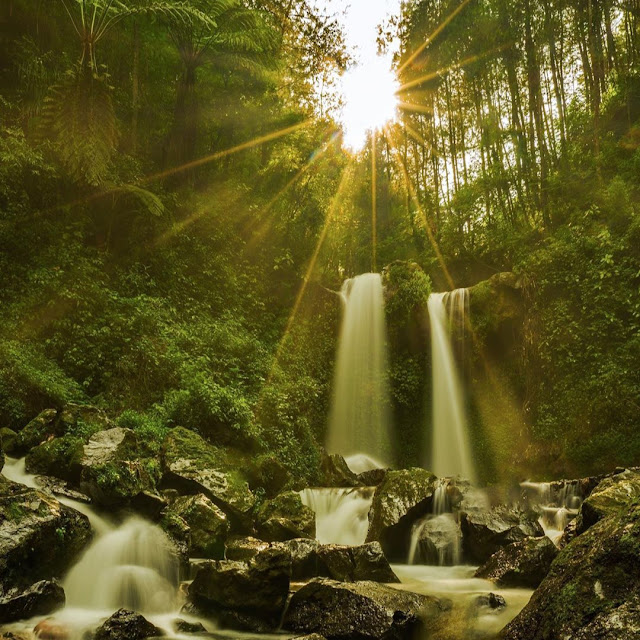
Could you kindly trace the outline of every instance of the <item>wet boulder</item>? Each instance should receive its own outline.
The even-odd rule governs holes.
[[[271,500],[265,502],[258,511],[256,518],[256,529],[259,537],[266,541],[275,542],[301,538],[315,538],[316,532],[316,517],[314,511],[303,504],[299,492],[286,492]]]
[[[616,514],[633,500],[640,500],[640,471],[632,470],[626,470],[621,473],[605,479],[601,481],[582,504],[578,515],[576,519],[572,535],[579,535],[598,522],[609,515]]]
[[[251,474],[250,481],[251,489],[261,487],[268,498],[273,498],[289,488],[296,484],[292,475],[282,462],[273,454],[267,454],[259,457],[256,463],[250,467],[249,472]]]
[[[204,494],[231,519],[232,525],[248,531],[251,527],[251,515],[256,499],[249,489],[246,479],[240,470],[239,461],[231,458],[230,452],[218,448],[208,443],[195,433],[179,427],[172,429],[162,446],[163,485],[167,488],[174,488],[184,494]]]
[[[409,551],[412,526],[418,519],[431,512],[434,493],[439,481],[436,476],[422,469],[410,469],[412,470],[392,471],[387,473],[382,483],[376,488],[369,516],[369,526],[367,542],[377,541],[381,543],[384,553],[391,562],[405,562]]]
[[[58,412],[54,409],[48,409],[43,411],[26,425],[19,433],[12,448],[13,454],[18,457],[25,455],[29,450],[47,440],[57,435],[63,435],[59,429],[59,424],[57,421]]]
[[[72,633],[72,630],[65,624],[53,618],[47,618],[36,625],[34,629],[34,633],[38,640],[69,640]],[[24,640],[32,640],[33,636],[34,635],[30,634]],[[22,640],[22,636],[20,636],[18,640]]]
[[[247,562],[235,561],[213,561],[202,564],[189,588],[189,598],[198,611],[217,620],[221,626],[239,630],[262,632],[275,631],[279,626],[288,597],[291,572],[291,557],[285,550],[274,546],[263,551]]]
[[[29,473],[55,477],[75,484],[79,484],[84,452],[84,444],[81,438],[74,436],[68,435],[49,440],[31,449],[25,458],[26,469]]]
[[[318,571],[317,576],[325,576],[338,581],[349,582],[368,581],[384,583],[398,583],[399,580],[391,568],[379,543],[375,542],[355,547],[335,545],[320,545],[317,550],[318,564]]]
[[[0,575],[4,589],[28,587],[38,581],[60,577],[72,564],[90,541],[92,536],[89,521],[85,516],[70,508],[63,505],[50,495],[7,480],[0,477]]]
[[[0,428],[0,444],[5,453],[9,455],[14,455],[14,449],[16,441],[18,437],[17,433],[11,429],[7,427]]]
[[[160,476],[160,469],[156,460],[140,456],[140,447],[135,433],[128,429],[118,427],[95,433],[84,447],[81,468],[80,489],[97,504],[104,507],[128,506],[135,497],[144,492],[155,492]]]
[[[181,619],[176,619],[173,623],[173,627],[176,632],[183,634],[201,634],[207,632],[206,628],[199,622],[189,622],[185,620]]]
[[[57,581],[44,580],[37,583],[26,589],[12,589],[0,595],[0,624],[29,619],[36,616],[47,615],[63,607],[65,603],[65,595],[63,589]]]
[[[467,562],[482,564],[501,548],[513,543],[522,541],[530,537],[542,537],[544,532],[534,513],[506,506],[498,506],[488,510],[476,510],[460,513],[460,522],[463,539],[463,548],[464,558]]]
[[[563,640],[568,637],[574,640],[637,640],[640,627],[638,606],[640,594],[640,505],[631,494],[627,503],[619,502],[617,511],[612,511],[575,538],[560,551],[547,576],[534,593],[530,602],[502,633],[503,640]]]
[[[342,488],[349,488],[361,485],[355,473],[353,473],[342,456],[335,454],[324,454],[321,462],[322,486]]]
[[[491,593],[478,596],[473,603],[477,611],[487,610],[494,612],[499,612],[505,609],[507,605],[505,598],[497,594]]]
[[[238,561],[248,561],[254,558],[263,551],[274,546],[272,543],[267,542],[251,537],[246,537],[234,536],[226,541],[225,546],[225,552],[224,559]]]
[[[188,545],[190,557],[223,559],[225,550],[225,543],[230,531],[230,524],[226,514],[222,511],[206,496],[202,494],[177,498],[167,510],[184,520],[189,528],[189,540]]]
[[[92,640],[144,640],[148,638],[160,637],[165,635],[163,631],[156,627],[140,614],[124,609],[120,609],[104,622],[102,626],[97,629]]]
[[[431,622],[439,618],[445,607],[435,598],[399,590],[372,582],[343,583],[325,579],[316,579],[304,586],[293,595],[286,613],[283,628],[288,631],[305,634],[318,634],[330,640],[398,640],[411,637]]]
[[[539,538],[529,538],[502,548],[498,551],[481,567],[477,570],[475,577],[490,580],[503,587],[526,588],[534,589],[538,587],[548,573],[552,564],[558,553],[558,549],[548,537],[544,536]]]

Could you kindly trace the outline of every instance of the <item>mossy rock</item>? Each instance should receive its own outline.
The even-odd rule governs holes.
[[[189,531],[188,544],[190,557],[217,559],[224,559],[225,544],[230,532],[230,523],[225,513],[203,494],[194,496],[186,496],[178,498],[167,510],[166,517],[170,519],[176,516],[187,524]]]
[[[50,495],[4,479],[0,476],[0,574],[2,578],[2,587],[6,590],[16,587],[27,587],[40,580],[49,580],[63,575],[77,559],[92,537],[90,524],[85,516],[59,502]]]
[[[380,485],[376,488],[369,516],[369,529],[366,542],[379,541],[390,562],[405,562],[409,549],[412,525],[421,517],[431,512],[433,495],[439,481],[435,475],[423,469],[418,468],[409,470],[389,471]]]
[[[75,484],[79,483],[82,466],[82,461],[84,453],[84,444],[81,438],[74,436],[68,435],[59,438],[55,438],[33,448],[26,457],[26,469],[29,473],[52,476]]]
[[[7,427],[3,427],[5,428],[0,429],[0,443],[5,453],[9,455],[12,455],[18,437],[18,433]]]
[[[163,445],[161,454],[163,473],[163,483],[165,487],[178,489],[182,494],[204,494],[231,519],[232,526],[236,526],[239,533],[248,531],[251,526],[251,516],[255,503],[255,498],[249,489],[245,476],[240,470],[246,462],[239,454],[211,445],[197,434],[184,428],[177,427],[171,430]]]
[[[48,409],[43,411],[35,418],[28,423],[19,433],[13,447],[14,453],[18,456],[24,455],[29,451],[51,437],[62,435],[64,434],[58,430],[59,425],[56,419],[59,411],[53,409]]]
[[[569,637],[584,640],[599,637],[620,640],[637,637],[638,615],[628,615],[637,604],[640,593],[640,500],[632,493],[624,500],[620,491],[615,500],[609,503],[606,513],[583,533],[574,538],[559,554],[551,567],[549,574],[536,591],[527,607],[505,629],[501,637],[505,640],[558,640]],[[615,635],[598,636],[594,630],[616,619]],[[613,490],[614,482],[604,481],[603,493]],[[618,489],[625,483],[629,489],[630,475],[623,480],[618,479]],[[637,491],[637,476],[633,483]]]
[[[316,532],[316,519],[314,511],[303,504],[300,495],[292,491],[281,494],[275,498],[264,503],[259,510],[256,516],[256,529],[260,538],[269,542],[276,542],[302,538],[315,538]]]

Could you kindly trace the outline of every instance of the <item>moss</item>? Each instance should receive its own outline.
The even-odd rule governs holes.
[[[84,449],[84,443],[82,439],[76,436],[67,435],[59,438],[55,438],[32,449],[29,453],[26,460],[26,469],[31,473],[53,476],[68,481],[75,482],[79,480]]]

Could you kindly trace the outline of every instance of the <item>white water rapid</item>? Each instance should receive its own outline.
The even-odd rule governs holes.
[[[438,476],[443,477],[461,476],[473,482],[475,478],[475,473],[468,436],[465,401],[452,343],[452,328],[464,331],[467,319],[468,301],[468,290],[460,289],[453,292],[432,294],[427,302],[431,327],[433,408],[432,413],[433,429],[431,459],[430,469]]]
[[[387,380],[387,362],[386,329],[382,280],[380,275],[371,273],[358,276],[345,282],[340,293],[345,307],[339,342],[327,441],[327,451],[348,457],[364,454],[381,466],[389,465],[393,460],[390,433],[390,407]]]

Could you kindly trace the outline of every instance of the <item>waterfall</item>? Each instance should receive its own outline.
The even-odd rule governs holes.
[[[374,492],[373,488],[342,489],[337,488],[324,488],[320,489],[306,489],[300,493],[303,503],[314,511],[316,515],[316,539],[323,544],[338,544],[352,546],[364,545],[368,530],[368,514],[371,507]]]
[[[472,481],[476,480],[468,437],[465,404],[458,368],[455,360],[452,339],[452,328],[463,332],[467,321],[468,303],[468,290],[460,289],[453,292],[432,294],[428,301],[428,307],[431,329],[432,354],[433,404],[433,432],[431,469],[437,476],[444,477],[461,476]]]
[[[389,465],[392,458],[391,450],[389,394],[387,384],[387,361],[386,330],[382,280],[380,274],[365,274],[344,282],[341,293],[344,306],[344,314],[338,348],[332,404],[329,420],[327,448],[331,453],[337,453],[346,457],[364,453],[379,466]]]
[[[133,517],[119,527],[97,538],[78,563],[73,568],[66,578],[63,584],[67,598],[67,605],[72,608],[113,611],[122,607],[145,613],[169,613],[177,608],[177,591],[179,580],[179,568],[176,555],[165,535],[158,527],[142,519]]]

